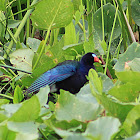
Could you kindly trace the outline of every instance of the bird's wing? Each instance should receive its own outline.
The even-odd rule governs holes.
[[[76,73],[76,69],[77,69],[76,65],[70,64],[66,64],[64,65],[60,65],[48,71],[43,74],[33,83],[32,84],[26,91],[28,93],[34,92],[39,90],[41,87],[45,87],[47,85],[51,85],[55,83],[63,80],[71,76]]]

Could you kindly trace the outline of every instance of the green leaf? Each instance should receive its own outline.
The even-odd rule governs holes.
[[[97,72],[93,69],[90,69],[89,74],[89,82],[92,93],[95,97],[96,94],[102,94],[102,84],[101,80],[98,76]]]
[[[104,53],[105,48],[104,50],[105,46],[106,45],[102,46],[102,42],[100,38],[100,37],[95,29],[94,28],[93,33],[94,38],[93,38],[95,46],[95,49],[98,50],[101,55],[104,55],[105,51]],[[103,47],[104,47],[104,48],[103,49]]]
[[[79,6],[81,5],[81,0],[72,0],[74,8],[74,12],[75,11],[79,10]]]
[[[95,68],[97,72],[99,72],[103,73],[104,72],[103,67],[104,66],[100,63],[94,63]]]
[[[65,130],[61,130],[61,129],[54,128],[55,132],[59,135],[63,137],[70,136],[74,133],[73,132]]]
[[[71,135],[63,139],[64,140],[92,140],[88,137],[86,137],[79,134],[75,134]],[[99,139],[95,139],[93,140],[97,140]]]
[[[6,2],[8,1],[4,0],[0,0],[0,10],[5,11],[6,11]]]
[[[27,71],[31,72],[32,70],[32,61],[34,54],[32,50],[30,49],[19,49],[10,54],[10,62],[17,68]],[[21,75],[25,73],[22,72],[18,72],[20,76]]]
[[[5,59],[1,56],[0,55],[0,60],[4,60]]]
[[[120,103],[115,101],[110,98],[109,98],[105,95],[97,95],[97,99],[99,100],[100,104],[102,104],[106,110],[107,110],[110,115],[117,118],[122,122],[124,122],[125,118],[126,120],[127,115],[129,112],[134,106],[133,104],[128,104]]]
[[[7,124],[8,129],[12,131],[20,133],[20,137],[22,134],[24,137],[25,140],[25,136],[33,139],[37,139],[38,137],[38,132],[36,124],[33,122],[13,122],[9,121]],[[17,137],[19,137],[18,135]]]
[[[6,99],[0,99],[0,106],[4,104],[8,104],[10,101]]]
[[[4,109],[4,111],[7,117],[9,118],[23,105],[19,104],[6,104],[4,105],[0,108]]]
[[[81,56],[83,51],[84,53],[83,43],[76,43],[78,44],[73,44],[65,46],[62,48],[64,52],[64,54],[69,55],[76,56],[77,54],[81,54]]]
[[[36,69],[34,70],[32,75],[34,75],[35,72],[38,68],[38,74],[36,75],[39,75],[45,72],[55,66],[55,63],[53,61],[54,56],[53,55],[49,50],[45,55],[45,53],[43,54],[42,55],[39,61]],[[33,62],[33,66],[34,64],[37,59],[39,55],[37,53],[34,57]]]
[[[102,73],[99,73],[100,78],[101,76],[103,88],[103,92],[108,92],[114,85],[112,80],[106,75]]]
[[[107,49],[107,45],[105,41],[106,40],[102,40],[101,43],[102,49],[103,47],[103,49],[105,53]]]
[[[131,137],[124,139],[127,140],[140,140],[140,132],[135,135]]]
[[[57,64],[65,60],[64,57],[62,50],[62,48],[64,45],[64,39],[62,38],[59,42],[52,46],[53,47],[48,48],[48,46],[45,48],[47,48],[42,55],[37,66],[38,67],[37,70],[40,66],[42,68],[46,68],[46,71],[50,69],[56,65]],[[36,61],[38,57],[38,53],[40,52],[40,48],[42,48],[42,46],[41,46],[43,42],[42,41],[37,51],[37,53],[34,58],[33,61],[33,67],[34,65],[34,64]],[[39,72],[43,70],[41,70],[41,69],[37,71]],[[45,72],[44,70],[43,74]]]
[[[23,94],[20,87],[17,85],[14,92],[14,97],[13,102],[14,104],[17,103],[21,102],[23,98]]]
[[[38,46],[38,49],[36,48],[37,49],[37,52],[38,54],[41,53],[42,48],[45,42],[45,40],[43,40],[40,42],[40,45]],[[50,48],[50,45],[49,44],[46,47],[44,47],[43,53],[45,53],[46,48],[48,50]],[[39,44],[39,40],[37,41],[38,43],[37,44]],[[35,42],[36,42],[34,39]],[[34,50],[35,50],[35,47]],[[30,45],[31,45],[31,44]],[[33,46],[32,46],[33,47]],[[37,46],[36,47],[37,47]]]
[[[125,83],[127,84],[119,85],[114,87],[110,90],[109,91],[108,93],[113,96],[115,97],[119,100],[123,102],[135,102],[135,100],[139,95],[140,87],[139,85],[135,85],[132,83]]]
[[[51,28],[59,28],[67,26],[72,20],[73,16],[74,8],[72,2],[69,0],[64,0],[66,1],[60,0],[42,0],[36,5],[35,9],[32,14],[31,17],[31,19],[34,27],[42,29],[48,29],[51,25]]]
[[[103,117],[101,118],[100,118],[96,120],[89,123],[85,132],[84,135],[91,135],[96,138],[100,138],[100,140],[110,140],[112,135],[118,131],[121,124],[120,123],[118,119],[111,117]]]
[[[128,62],[128,66],[129,65],[131,70],[134,71],[139,71],[140,73],[140,58],[134,58],[132,61]]]
[[[94,51],[94,47],[93,44],[92,44],[89,42],[84,42],[84,45],[83,43],[85,53],[92,52]]]
[[[16,20],[10,19],[8,21],[8,28],[15,28],[19,25],[21,21],[20,20]]]
[[[7,139],[11,140],[15,140],[16,136],[16,133],[12,131],[8,130],[7,126],[5,125],[1,126],[0,127],[0,139],[3,140],[7,140],[5,139],[9,140]]]
[[[91,103],[98,104],[97,100],[96,99],[92,94],[90,89],[90,85],[88,84],[83,87],[81,89],[76,95],[77,98],[82,101],[82,100],[88,103]]]
[[[68,121],[59,121],[55,119],[54,118],[54,117],[49,118],[51,119],[46,119],[45,122],[45,124],[54,130],[59,136],[64,137],[72,135],[77,131],[81,129],[82,129],[83,125],[82,127],[82,124],[86,124],[81,122],[80,122],[76,120]]]
[[[89,103],[85,101],[78,99],[73,95],[67,92],[62,93],[61,91],[60,97],[59,95],[58,101],[56,105],[56,112],[55,110],[56,118],[59,120],[65,120],[69,121],[74,119],[80,121],[85,121],[92,120],[98,117],[96,116],[101,112],[101,108],[99,104],[90,103],[89,101]]]
[[[35,52],[37,51],[39,46],[41,42],[41,41],[35,38],[32,38],[28,37],[27,42],[27,46],[28,44],[30,48]]]
[[[22,122],[33,121],[38,118],[40,111],[40,104],[38,98],[35,96],[32,97],[32,98],[28,100],[23,102],[22,106],[15,112],[9,120],[10,121],[18,122]]]
[[[34,140],[38,138],[40,136],[32,134],[21,133],[17,133],[16,136],[16,140],[22,140],[20,139],[25,140]]]
[[[124,83],[130,82],[131,83],[135,85],[137,85],[138,82],[139,84],[140,78],[140,72],[126,71],[122,71],[124,72],[116,72],[116,77],[117,75],[118,79]]]
[[[21,49],[23,48],[21,43],[18,41],[16,44],[16,50]]]
[[[44,120],[45,124],[51,128],[55,131],[61,136],[68,136],[70,134],[71,136],[71,134],[79,129],[82,129],[82,125],[85,124],[81,122],[76,120],[66,121],[64,120],[60,121],[55,118],[55,115],[52,115],[49,119],[47,118]],[[63,131],[58,131],[61,129]],[[69,134],[68,135],[66,134],[65,133],[65,132]],[[64,130],[64,134],[62,133]]]
[[[132,0],[131,4],[132,12],[132,17],[137,25],[140,26],[140,15],[139,17],[140,13],[140,1],[138,0]]]
[[[7,118],[8,120],[7,116],[1,113],[0,114],[0,123],[6,120]]]
[[[78,23],[81,18],[81,14],[80,11],[76,11],[75,16],[75,25]]]
[[[40,89],[40,90],[36,95],[38,98],[41,106],[43,106],[47,103],[48,99],[48,95],[50,91],[50,90],[49,86],[47,86],[45,87]]]
[[[64,44],[65,46],[71,44],[75,44],[79,42],[76,40],[76,35],[75,28],[72,21],[71,23],[70,23],[70,24],[65,27],[65,35],[64,39],[65,37]]]
[[[47,56],[49,56],[52,60],[52,61],[55,65],[65,60],[64,57],[64,55],[62,49],[64,46],[64,38],[62,38],[59,42],[55,44],[51,47],[50,46],[49,50],[46,51]]]
[[[136,105],[128,114],[123,124],[123,127],[125,131],[126,131],[129,136],[131,136],[137,133],[138,132],[140,132],[140,105]]]
[[[135,42],[131,44],[128,48],[125,53],[123,53],[119,59],[114,67],[116,71],[124,71],[125,69],[125,62],[127,62],[131,61],[135,58],[140,58],[140,54],[139,56],[140,52],[140,44],[139,44]]]
[[[105,36],[108,35],[110,36],[111,34],[112,29],[114,20],[115,12],[116,12],[116,8],[114,6],[109,3],[103,6],[104,25],[104,30]],[[94,13],[93,17],[93,21],[94,25],[93,23],[94,28],[97,32],[99,35],[101,39],[102,40],[103,40],[102,35],[103,37],[102,32],[102,17],[101,8],[100,8]],[[112,39],[113,40],[118,37],[121,33],[121,28],[119,22],[119,21],[117,18],[113,34]]]
[[[0,136],[1,140],[4,139],[6,139],[8,131],[8,128],[5,126],[0,126]]]
[[[3,41],[4,41],[5,32],[5,28],[3,24],[2,25],[2,21],[5,25],[6,24],[5,17],[4,13],[0,10],[0,40]]]
[[[81,18],[82,15],[84,14],[85,6],[81,5],[79,6],[79,10],[76,11],[75,16],[76,20],[75,18],[75,25],[78,23]]]
[[[85,41],[84,36],[84,32],[83,31],[77,23],[75,26],[76,33],[79,33],[79,41],[80,43]],[[87,36],[89,36],[88,31],[88,24],[87,20],[84,20],[85,28],[86,37]],[[81,18],[79,21],[82,26],[83,26],[83,20]],[[74,22],[75,22],[75,21],[74,20]]]

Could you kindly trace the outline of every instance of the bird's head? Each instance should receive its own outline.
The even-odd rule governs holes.
[[[81,62],[82,63],[86,64],[87,65],[93,65],[94,62],[102,63],[100,59],[96,56],[96,54],[90,52],[86,54],[82,57]]]

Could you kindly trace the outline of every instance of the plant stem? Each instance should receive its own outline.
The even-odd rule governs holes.
[[[27,11],[20,24],[15,34],[14,33],[14,38],[17,39],[17,37],[18,37],[26,22],[31,13],[32,13],[33,9],[31,9]],[[14,40],[12,40],[9,45],[8,48],[7,53],[5,53],[4,58],[7,58],[7,54],[11,53],[10,52],[11,47],[12,48],[14,42],[12,41]],[[33,0],[32,4],[30,5],[33,5],[39,0]]]
[[[122,40],[122,36],[121,34],[120,40],[118,46],[115,51],[113,58],[114,60],[115,56],[116,52],[117,54],[117,58],[118,58],[120,50],[120,46],[122,42],[123,38]]]
[[[10,19],[14,20],[14,17],[12,9],[10,6],[11,5],[7,6],[7,10],[9,7],[10,11],[10,16],[11,14]],[[13,34],[16,32],[17,28],[13,28],[12,35],[15,36]],[[9,28],[8,29],[11,31]],[[8,16],[9,16],[9,15],[8,14]],[[6,18],[6,20],[7,20],[7,19]]]
[[[13,100],[14,98],[5,94],[0,94],[0,96],[8,98]]]
[[[86,33],[85,26],[84,15],[82,15],[83,28],[84,38],[85,43],[86,41]]]
[[[52,46],[54,41],[54,30],[51,30],[50,36],[49,45]]]
[[[23,42],[24,36],[24,29],[22,27],[20,34],[19,33],[20,38],[20,42]],[[17,2],[17,7],[18,11],[19,11],[23,10],[21,8],[21,1],[19,0],[15,1]],[[18,15],[18,19],[21,20],[23,19],[22,13],[19,13]]]
[[[55,45],[58,41],[58,40],[59,28],[58,29],[54,29],[54,43]]]
[[[33,68],[32,71],[35,69],[42,55],[45,48],[45,46],[47,42],[51,28],[51,26],[49,26],[45,40],[39,55],[37,60],[36,63],[35,63]],[[52,25],[52,24],[51,23],[51,25]]]
[[[128,4],[128,13],[129,19],[129,23],[132,29],[132,18],[131,5],[131,0],[127,0]]]
[[[94,10],[93,8],[94,12],[93,10],[94,14],[97,10],[97,5],[96,0],[94,0],[93,3]]]
[[[77,23],[83,32],[84,34],[84,41],[86,41],[86,32],[85,28],[84,15],[82,15],[82,19],[83,25],[79,22]],[[76,18],[73,14],[73,18],[75,21]]]
[[[38,128],[38,129],[42,135],[45,140],[49,140],[48,139],[45,134],[42,130],[43,129]]]
[[[80,22],[76,23],[78,24],[82,31],[84,31],[83,26]],[[76,18],[74,15],[73,17],[74,21]]]
[[[88,16],[87,17],[88,23],[89,37],[89,41],[92,45],[93,43],[93,32],[92,34],[93,30],[93,12],[91,11],[92,9],[93,3],[92,5],[92,0],[87,0],[87,12]]]
[[[114,20],[112,29],[109,43],[107,55],[105,69],[104,74],[106,74],[107,70],[108,60],[109,62],[109,56],[111,44],[113,34],[115,26],[117,16],[118,12],[118,6],[117,6]]]
[[[118,13],[118,19],[122,30],[122,21],[121,23],[120,15]],[[113,5],[114,3],[115,8],[117,8],[115,1],[116,0],[113,0]]]
[[[121,14],[122,28],[122,32],[124,47],[125,52],[127,48],[127,35],[128,35],[130,42],[135,42],[135,39],[133,37],[133,33],[128,21],[124,12],[122,6],[120,2],[120,0],[116,0],[116,2],[119,6],[119,10]]]
[[[14,67],[6,65],[0,64],[0,67],[8,68],[20,71],[25,73],[32,74],[32,72],[28,72]]]
[[[32,30],[31,36],[33,39],[35,31],[35,27],[33,27]]]
[[[128,28],[129,32],[132,42],[136,42],[135,37],[133,33],[132,29],[130,25],[124,12],[123,13],[124,17]]]
[[[102,19],[102,40],[104,40],[104,20],[103,7],[103,0],[101,0],[101,7]]]
[[[30,18],[27,19],[26,28],[26,43],[27,45],[27,40],[30,35]],[[30,0],[27,0],[27,8],[31,7],[30,6]]]

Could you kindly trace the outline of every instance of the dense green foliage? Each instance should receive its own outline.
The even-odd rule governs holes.
[[[139,41],[140,25],[140,4],[139,0],[80,0],[33,0],[30,7],[30,0],[22,0],[12,1],[0,0],[0,93],[0,140],[27,140],[40,139],[55,140],[59,139],[68,140],[119,140],[123,139],[128,140],[140,140],[140,62],[140,44],[134,40]],[[96,70],[91,69],[88,76],[89,82],[82,88],[78,94],[73,95],[66,91],[61,90],[60,95],[53,94],[56,98],[56,104],[50,101],[47,105],[49,91],[49,87],[42,88],[37,94],[32,96],[29,100],[22,101],[24,90],[30,86],[33,81],[43,73],[55,66],[59,63],[66,60],[79,60],[84,53],[93,52],[100,56],[103,64],[95,64]]]

